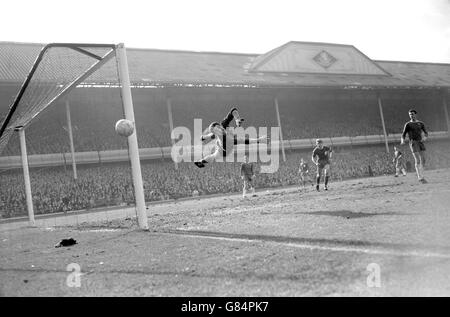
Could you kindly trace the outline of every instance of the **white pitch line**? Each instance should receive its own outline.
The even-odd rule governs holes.
[[[410,251],[404,251],[381,249],[375,249],[356,247],[343,247],[321,246],[314,246],[306,244],[282,243],[283,245],[305,249],[316,250],[326,250],[330,251],[351,252],[356,252],[369,254],[386,255],[400,256],[419,257],[426,257],[450,259],[450,254],[445,254],[432,252]]]
[[[180,235],[189,237],[194,238],[205,238],[219,240],[223,241],[242,242],[262,242],[269,243],[291,247],[310,250],[318,250],[342,252],[352,252],[370,254],[382,255],[405,256],[414,257],[437,258],[450,259],[450,254],[432,252],[410,251],[404,251],[383,249],[365,248],[354,246],[348,246],[344,247],[336,246],[324,246],[314,245],[302,243],[296,243],[272,241],[268,241],[257,239],[252,239],[236,238],[212,236],[207,235],[191,234],[185,234],[187,233],[179,234],[175,235]],[[173,235],[174,233],[166,233]]]

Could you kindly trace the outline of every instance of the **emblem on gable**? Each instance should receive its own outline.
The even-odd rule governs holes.
[[[316,55],[313,59],[317,64],[326,69],[327,68],[334,64],[337,60],[336,58],[329,53],[324,50],[321,51],[321,52]]]

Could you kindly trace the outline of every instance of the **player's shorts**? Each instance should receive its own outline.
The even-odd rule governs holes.
[[[406,166],[404,160],[397,160],[396,163],[396,168],[406,168]]]
[[[329,168],[329,164],[330,164],[328,160],[326,161],[319,161],[317,166],[319,170],[326,168]]]
[[[424,143],[421,141],[412,140],[409,144],[410,148],[413,153],[424,151],[426,150]]]
[[[247,182],[252,182],[252,175],[249,175],[245,174],[243,175],[244,177],[244,181]]]

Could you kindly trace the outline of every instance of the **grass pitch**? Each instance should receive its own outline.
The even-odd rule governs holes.
[[[243,199],[238,195],[205,198],[153,205],[148,209],[150,230],[142,231],[136,228],[134,219],[98,222],[47,228],[27,228],[0,231],[0,295],[5,296],[450,296],[450,170],[426,171],[429,184],[420,184],[412,173],[405,177],[386,176],[331,183],[329,191],[316,192],[313,187],[276,189],[259,192],[257,197]],[[54,248],[57,241],[71,236],[79,243],[70,247]],[[79,284],[74,286],[73,271],[67,269],[72,262],[80,267]]]

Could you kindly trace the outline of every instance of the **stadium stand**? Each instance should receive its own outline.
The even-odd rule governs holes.
[[[387,134],[398,134],[408,119],[407,112],[411,107],[416,109],[430,131],[448,131],[448,120],[445,116],[443,102],[450,86],[450,65],[444,64],[372,61],[351,46],[345,45],[290,42],[264,55],[131,49],[127,49],[138,138],[140,148],[159,148],[171,145],[167,101],[171,101],[174,125],[193,129],[193,119],[202,118],[204,129],[211,121],[220,121],[232,106],[238,106],[246,126],[265,127],[278,126],[273,98],[278,100],[284,140],[381,135],[383,131],[377,97],[381,94]],[[32,193],[36,213],[40,214],[130,204],[134,201],[128,163],[78,165],[78,179],[74,181],[68,167],[31,168]],[[190,163],[180,163],[177,170],[169,159],[141,162],[146,200],[152,201],[190,197],[194,191],[202,195],[240,191],[241,185],[238,175],[239,163],[216,164],[212,167],[200,170]],[[73,90],[68,97],[71,111],[75,152],[108,151],[127,148],[126,140],[117,136],[114,131],[114,123],[123,116],[119,89],[87,85]],[[0,119],[4,116],[39,51],[44,45],[0,42]],[[332,164],[333,180],[393,173],[392,159],[383,146],[349,147],[335,148],[336,154]],[[49,108],[26,128],[28,155],[69,152],[65,106],[61,101]],[[0,215],[5,218],[27,214],[22,174],[20,170],[0,170]],[[306,47],[335,52],[346,52],[341,59],[355,58],[349,62],[351,72],[346,74],[335,73],[330,75],[314,63],[309,63],[315,73],[297,71],[296,66],[308,65],[287,56]],[[310,151],[287,152],[287,159],[276,173],[257,175],[256,188],[263,188],[298,184],[297,169],[300,156],[310,161]],[[450,167],[449,141],[433,141],[428,144],[427,168]],[[10,141],[2,156],[20,155],[18,138],[16,134]],[[104,78],[101,73],[92,76],[94,82],[113,82],[112,78]],[[405,147],[408,163],[412,163],[412,157]]]

